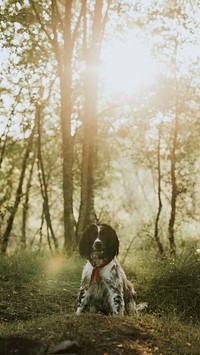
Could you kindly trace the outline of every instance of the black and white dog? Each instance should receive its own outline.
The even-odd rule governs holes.
[[[80,314],[84,312],[100,312],[105,314],[120,315],[128,314],[128,315],[136,313],[137,309],[135,301],[135,292],[133,288],[127,280],[126,276],[119,262],[116,257],[119,251],[119,240],[113,228],[107,224],[91,224],[86,229],[81,238],[79,246],[80,255],[87,258],[88,260],[83,270],[82,279],[78,300],[77,314]]]

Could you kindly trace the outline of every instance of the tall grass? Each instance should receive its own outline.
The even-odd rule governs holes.
[[[16,283],[21,282],[41,281],[41,279],[51,279],[60,280],[75,281],[80,282],[81,273],[82,265],[82,261],[78,258],[76,256],[69,258],[62,254],[51,255],[47,253],[40,253],[28,251],[24,251],[9,256],[5,256],[0,258],[0,281],[8,281]]]
[[[179,255],[175,262],[153,258],[150,254],[144,258],[144,255],[138,255],[138,259],[135,263],[130,257],[124,267],[128,278],[133,281],[135,287],[138,295],[138,302],[146,301],[149,304],[148,311],[166,316],[174,315],[186,320],[193,321],[200,321],[200,257],[193,252],[185,254]],[[54,256],[45,254],[30,252],[25,252],[0,258],[0,282],[4,281],[13,283],[34,282],[45,280],[52,280],[56,282],[70,282],[79,288],[82,268],[84,262],[77,256],[68,259],[65,255],[59,254]]]
[[[139,288],[139,292],[149,305],[149,310],[158,313],[166,315],[172,313],[177,315],[182,319],[194,321],[200,320],[200,261],[199,256],[194,253],[187,253],[179,256],[175,262],[168,260],[146,261],[145,269],[144,271],[145,277],[142,281],[142,274],[140,277]]]
[[[8,256],[4,256],[0,258],[0,280],[4,281],[19,282],[27,282],[40,276],[43,272],[43,258],[40,254],[32,252],[25,251]]]

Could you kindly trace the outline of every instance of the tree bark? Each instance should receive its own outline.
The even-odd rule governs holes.
[[[175,259],[176,255],[175,233],[174,230],[176,215],[176,205],[178,193],[176,175],[176,164],[177,156],[176,158],[177,142],[178,134],[179,112],[179,106],[178,91],[178,87],[177,70],[178,72],[177,63],[177,51],[178,43],[176,39],[175,38],[174,52],[174,56],[172,62],[174,71],[175,91],[175,109],[174,126],[172,130],[172,144],[171,148],[170,157],[171,171],[170,169],[171,177],[171,183],[172,187],[171,194],[171,209],[169,222],[168,229],[169,243],[170,253],[171,257]]]
[[[169,237],[169,241],[170,253],[173,258],[177,257],[176,256],[176,250],[175,237],[174,230],[176,215],[176,208],[177,192],[176,171],[176,152],[177,142],[178,122],[178,118],[177,111],[176,109],[175,118],[175,124],[173,132],[173,139],[171,152],[170,156],[171,170],[171,183],[172,187],[171,194],[171,209],[169,223],[168,229]]]
[[[25,200],[23,205],[22,218],[22,229],[21,242],[21,246],[22,250],[26,249],[26,228],[28,215],[29,201],[29,194],[31,186],[31,184],[33,173],[34,164],[35,160],[35,158],[34,156],[31,167],[27,184],[26,189],[25,196]]]
[[[37,136],[38,137],[37,144],[37,150],[38,148],[37,155],[38,168],[41,191],[42,196],[44,205],[44,213],[47,226],[47,233],[48,243],[50,246],[50,239],[49,232],[50,230],[52,241],[53,239],[54,246],[57,251],[58,247],[58,243],[53,229],[51,218],[49,206],[49,202],[47,185],[44,166],[43,161],[41,147],[41,107],[40,105],[36,105],[36,114]]]
[[[28,140],[28,142],[25,154],[22,163],[21,173],[20,176],[18,186],[16,193],[14,205],[9,218],[8,219],[7,226],[3,235],[1,239],[0,244],[1,252],[5,254],[6,253],[10,235],[16,213],[21,200],[22,194],[22,189],[26,171],[28,158],[30,153],[32,149],[33,140],[35,128],[35,126],[34,126]]]
[[[95,204],[94,200],[95,196],[96,166],[97,168],[97,135],[98,129],[97,108],[98,86],[98,68],[100,61],[100,54],[102,38],[105,27],[109,7],[111,2],[109,1],[106,13],[104,17],[102,16],[103,4],[103,0],[96,0],[93,23],[91,44],[89,49],[85,49],[86,45],[86,25],[84,27],[84,48],[86,51],[86,69],[85,92],[85,105],[83,125],[83,138],[82,159],[81,182],[81,198],[77,228],[77,240],[79,240],[81,232],[84,230],[89,223],[96,221]],[[86,24],[86,12],[85,14],[85,24]]]
[[[57,38],[57,29],[56,25],[57,21],[57,5],[55,0],[52,0],[52,22],[54,38],[53,42],[53,46],[58,64],[58,68],[60,79],[61,107],[61,113],[60,118],[61,126],[62,148],[63,170],[63,189],[64,211],[64,250],[69,254],[72,252],[75,234],[74,229],[73,202],[73,175],[72,171],[73,163],[73,149],[71,131],[72,91],[72,36],[71,31],[72,9],[72,0],[65,0],[65,15],[63,27],[64,27],[64,42],[63,55],[61,52]]]
[[[154,238],[160,255],[163,256],[164,254],[164,249],[161,241],[159,235],[159,221],[162,209],[161,189],[161,165],[160,152],[161,134],[161,125],[159,125],[158,132],[158,136],[157,155],[158,179],[157,186],[158,204],[158,208],[155,223]]]

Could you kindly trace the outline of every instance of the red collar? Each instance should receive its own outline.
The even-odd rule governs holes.
[[[93,270],[91,276],[89,284],[89,288],[91,286],[95,277],[96,277],[96,280],[98,284],[99,287],[100,283],[100,273],[99,269],[104,267],[109,264],[112,260],[113,259],[110,259],[106,260],[101,264],[98,266],[94,266],[91,260],[89,260],[92,266],[93,266]]]

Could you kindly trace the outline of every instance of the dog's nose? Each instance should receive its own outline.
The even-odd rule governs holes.
[[[96,240],[94,243],[94,247],[96,250],[100,250],[102,246],[102,242],[100,240]]]

